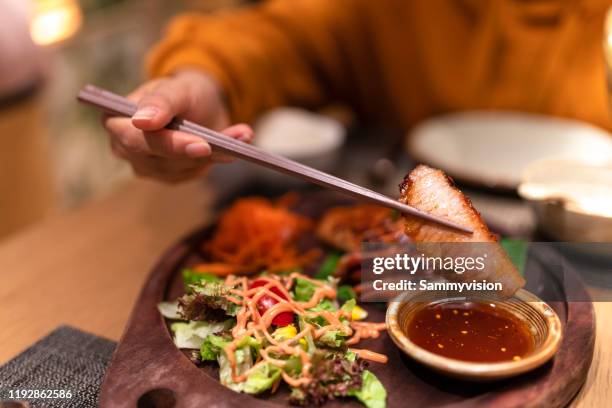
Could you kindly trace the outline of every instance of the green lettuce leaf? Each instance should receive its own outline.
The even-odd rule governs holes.
[[[284,371],[293,376],[299,375],[300,374],[302,369],[302,365],[301,358],[298,356],[291,356],[286,360],[286,364],[283,368]]]
[[[331,311],[333,312],[338,310],[337,306],[336,305],[332,300],[328,299],[323,299],[314,307],[307,310],[315,312],[324,311]]]
[[[218,335],[208,335],[203,342],[200,348],[201,359],[204,361],[214,361],[223,350],[226,345],[230,343],[230,340]],[[248,347],[253,349],[254,355],[256,357],[262,345],[261,341],[251,336],[244,336],[236,345],[238,349]]]
[[[232,380],[231,367],[223,348],[230,342],[219,336],[208,336],[200,349],[202,360],[209,360],[216,357],[220,369],[219,374],[221,383],[231,389],[238,392],[257,393],[263,391],[271,386],[281,373],[279,368],[277,372],[270,368],[265,368],[258,369],[247,377],[247,381],[237,383]],[[251,336],[245,336],[236,343],[237,349],[235,350],[236,370],[237,375],[243,374],[253,366],[253,361],[262,345],[260,341]]]
[[[311,312],[332,311],[336,311],[338,310],[337,306],[335,302],[328,299],[322,299],[316,306],[308,309],[307,310]],[[327,320],[321,316],[310,318],[305,319],[310,323],[315,324],[320,327],[324,326],[328,324]]]
[[[313,337],[311,333],[309,333],[303,338],[306,340],[307,344],[307,353],[312,356],[316,351],[317,349]],[[301,331],[305,329],[307,327],[308,323],[304,317],[299,315],[298,319],[300,330]]]
[[[232,380],[232,370],[228,359],[225,353],[221,352],[218,356],[220,382],[225,386],[237,392],[241,392],[245,390],[246,381],[237,383]],[[236,371],[237,375],[241,375],[253,366],[253,360],[250,346],[235,350],[236,366]]]
[[[507,238],[502,238],[500,242],[501,245],[507,253],[508,255],[520,274],[524,276],[524,272],[525,266],[527,260],[528,246],[528,242],[523,240],[519,240]]]
[[[338,287],[337,292],[337,298],[339,302],[345,302],[349,300],[354,299],[356,298],[356,294],[352,286],[348,285],[342,285]]]
[[[261,340],[258,340],[252,336],[244,336],[236,345],[237,349],[248,347],[253,348],[256,353],[258,353],[259,349],[261,348],[262,344]]]
[[[324,260],[321,266],[315,275],[315,278],[320,279],[324,279],[324,280],[333,275],[339,262],[341,257],[341,253],[329,253]]]
[[[252,373],[248,375],[243,387],[244,392],[251,394],[258,394],[271,388],[273,384],[280,379],[281,369],[269,363],[259,365]]]
[[[204,282],[221,282],[221,279],[215,275],[211,273],[206,273],[194,271],[194,269],[186,268],[181,271],[184,285],[188,293],[191,291],[190,285],[198,285]]]
[[[328,347],[336,348],[340,347],[344,345],[347,337],[344,333],[338,330],[331,330],[326,332],[320,337],[315,341],[318,343]]]
[[[222,337],[217,335],[211,334],[206,337],[200,348],[200,353],[202,361],[212,361],[216,360],[223,349],[230,341],[225,339]]]
[[[306,302],[310,300],[315,292],[316,286],[308,280],[297,278],[295,282],[294,293],[294,300],[302,302]]]
[[[156,305],[161,315],[166,318],[176,320],[182,320],[182,317],[179,312],[179,308],[178,301],[171,302],[161,302]]]
[[[361,389],[356,391],[350,391],[349,394],[354,396],[358,399],[368,408],[386,408],[386,403],[387,393],[384,387],[374,374],[367,370],[365,370],[362,375],[362,379],[363,383]]]
[[[344,356],[345,359],[350,362],[355,362],[355,361],[357,358],[357,354],[352,351],[348,350],[347,350]]]
[[[230,319],[222,322],[209,322],[191,321],[186,323],[184,322],[176,322],[171,325],[171,330],[174,334],[174,342],[177,347],[183,349],[200,349],[204,341],[208,335],[217,333],[228,330],[234,325],[234,321]]]
[[[351,299],[347,301],[342,305],[341,310],[345,312],[346,314],[351,315],[353,310],[356,305],[356,303],[355,299]]]

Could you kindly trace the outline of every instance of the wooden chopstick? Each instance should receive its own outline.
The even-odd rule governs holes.
[[[344,193],[360,199],[376,203],[422,219],[466,233],[473,233],[471,229],[412,207],[378,193],[281,156],[267,152],[257,147],[226,136],[222,134],[183,119],[176,118],[166,127],[171,129],[180,130],[200,137],[211,145],[215,149],[222,152],[316,184],[326,188]],[[106,90],[87,84],[78,94],[77,98],[80,102],[94,106],[114,115],[129,117],[133,116],[136,111],[136,104],[130,100]]]

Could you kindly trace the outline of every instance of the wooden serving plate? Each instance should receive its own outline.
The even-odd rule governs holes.
[[[389,364],[371,364],[369,369],[375,373],[388,390],[388,407],[412,406],[465,407],[558,407],[566,405],[578,391],[585,380],[593,355],[595,324],[593,307],[590,301],[570,302],[566,299],[589,299],[584,286],[575,274],[565,274],[562,282],[551,269],[549,259],[530,261],[526,269],[535,271],[538,286],[527,288],[538,296],[551,299],[551,295],[560,301],[551,303],[564,324],[564,339],[561,347],[554,359],[538,369],[521,376],[495,383],[477,383],[463,382],[438,375],[405,357],[385,333],[378,339],[363,340],[359,346],[388,354]],[[99,400],[101,407],[269,407],[287,405],[287,392],[280,391],[272,396],[256,397],[231,391],[218,382],[217,370],[213,364],[198,369],[173,343],[167,325],[156,306],[158,302],[175,298],[182,293],[181,269],[202,259],[201,244],[215,229],[211,226],[197,231],[169,250],[154,268],[142,290],[104,378]],[[295,210],[315,218],[332,205],[346,204],[347,200],[327,192],[305,195]],[[385,309],[379,304],[365,304],[372,321],[384,321]],[[348,399],[327,402],[326,407],[361,406],[358,402]]]

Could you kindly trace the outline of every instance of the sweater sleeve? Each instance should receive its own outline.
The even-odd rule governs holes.
[[[359,35],[361,19],[358,7],[360,0],[272,0],[255,6],[212,14],[185,14],[173,20],[164,39],[150,53],[148,63],[149,75],[153,77],[167,75],[186,67],[202,69],[219,81],[227,97],[230,113],[234,121],[248,122],[263,111],[279,105],[291,105],[315,108],[332,101],[349,101],[353,84],[350,77],[351,65],[350,56],[361,42],[354,38]]]

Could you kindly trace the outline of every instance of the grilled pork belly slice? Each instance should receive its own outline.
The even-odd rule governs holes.
[[[487,254],[487,261],[484,270],[461,274],[456,274],[455,279],[463,281],[486,279],[491,282],[500,282],[503,286],[502,297],[509,297],[526,283],[515,267],[504,250],[499,244],[496,236],[490,232],[480,215],[473,207],[470,200],[458,189],[454,185],[451,179],[440,170],[434,169],[424,165],[419,165],[409,174],[405,178],[400,187],[400,201],[426,212],[453,221],[458,224],[472,228],[473,234],[466,234],[408,215],[404,217],[405,232],[414,243],[491,243],[486,245],[457,245],[448,251],[453,251],[452,256],[475,256],[482,255],[483,249]],[[461,250],[466,253],[455,253]]]

